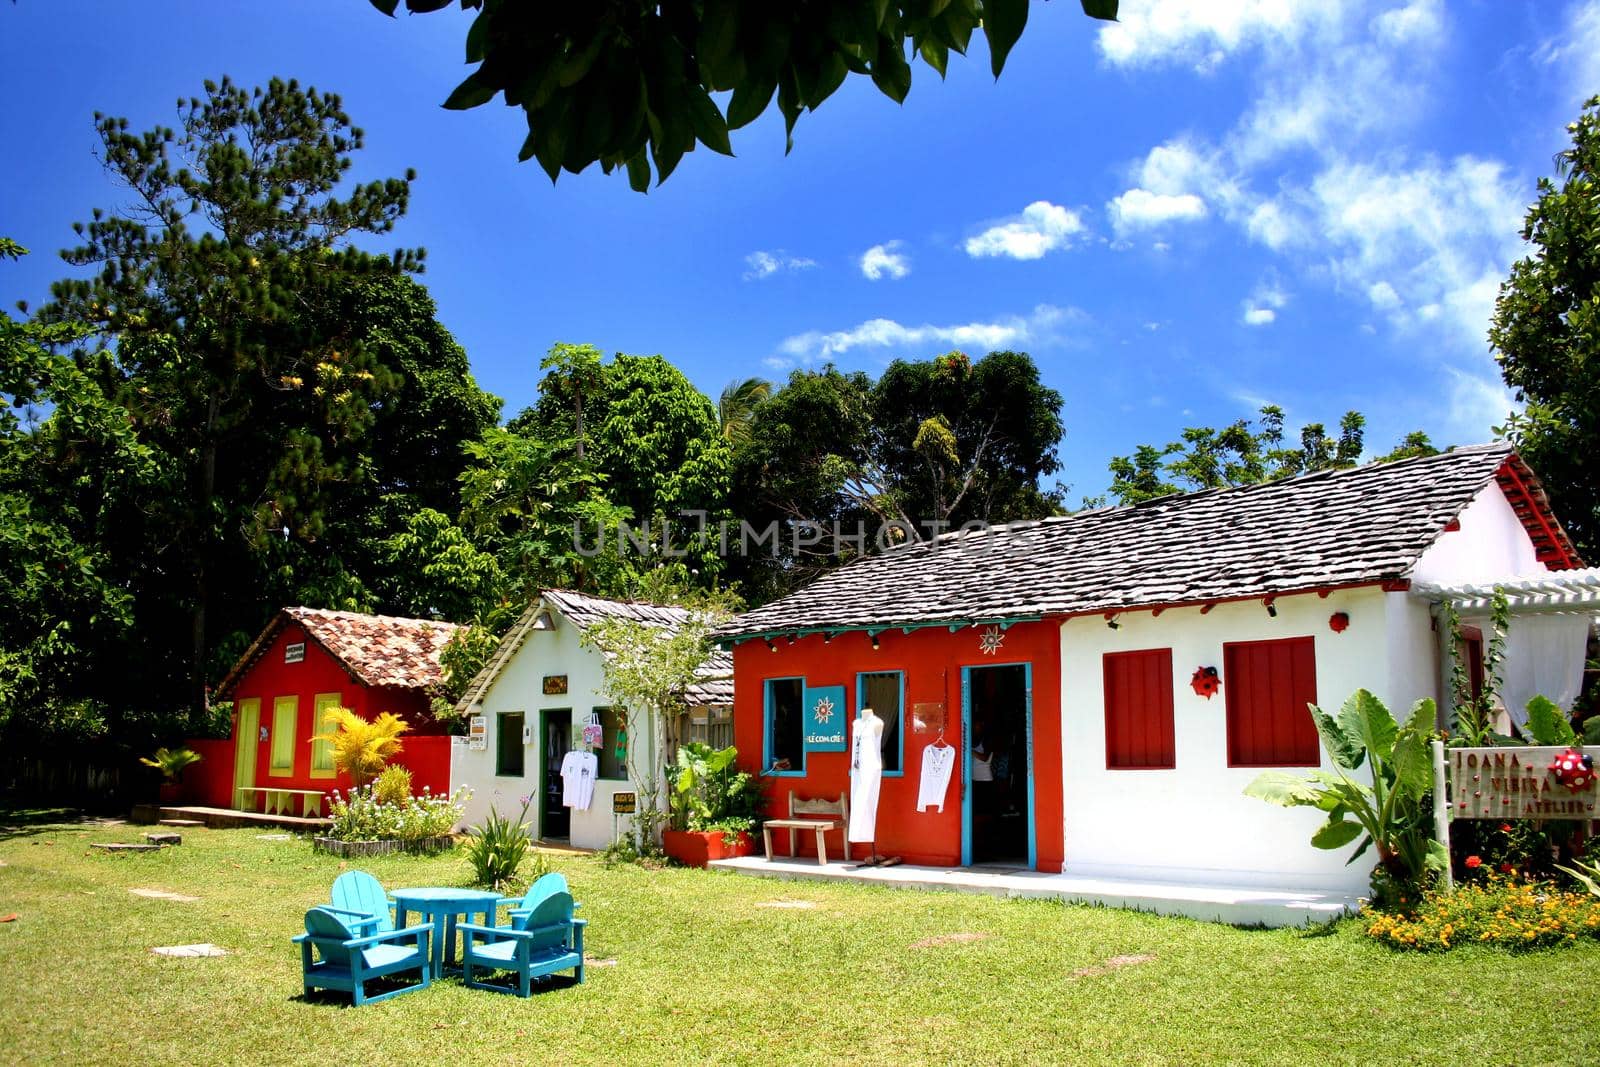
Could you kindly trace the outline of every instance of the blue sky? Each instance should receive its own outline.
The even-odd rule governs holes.
[[[0,299],[40,301],[50,280],[70,273],[54,253],[72,242],[71,222],[123,202],[94,159],[93,112],[126,115],[138,129],[175,120],[174,101],[226,72],[247,85],[286,75],[338,93],[367,136],[356,177],[420,172],[398,242],[428,248],[427,283],[480,378],[514,413],[533,397],[539,357],[557,340],[667,356],[711,395],[733,378],[831,361],[875,372],[894,357],[1007,348],[1030,351],[1064,399],[1063,479],[1083,494],[1104,489],[1106,459],[1143,441],[1169,441],[1187,424],[1224,424],[1271,400],[1297,425],[1358,408],[1369,416],[1369,446],[1384,447],[1414,427],[1447,444],[1483,441],[1510,405],[1483,337],[1496,286],[1521,252],[1520,221],[1584,97],[1600,90],[1600,2],[1283,0],[1124,0],[1121,25],[1091,23],[1070,0],[1032,4],[1031,26],[996,84],[980,39],[944,82],[918,64],[909,101],[898,107],[860,78],[800,123],[788,158],[776,113],[734,135],[735,160],[697,151],[646,197],[596,170],[552,184],[536,166],[514,161],[524,132],[520,113],[494,103],[463,115],[437,106],[461,76],[466,13],[386,20],[363,0],[123,4],[26,0],[0,6],[0,145],[0,229],[37,253],[0,271]]]

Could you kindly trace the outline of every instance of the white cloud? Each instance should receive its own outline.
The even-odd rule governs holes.
[[[1207,210],[1205,203],[1198,195],[1188,193],[1175,195],[1153,193],[1143,188],[1132,188],[1107,203],[1107,210],[1113,225],[1119,233],[1132,229],[1149,228],[1176,221],[1194,221],[1205,217]]]
[[[1446,416],[1452,439],[1464,443],[1488,442],[1492,437],[1492,427],[1503,424],[1508,414],[1522,407],[1496,376],[1484,376],[1448,366],[1445,371],[1449,382],[1449,398]]]
[[[1567,83],[1568,105],[1575,107],[1600,90],[1600,0],[1590,0],[1569,6],[1564,26],[1535,53],[1535,59],[1562,68]]]
[[[965,242],[967,255],[976,258],[1003,256],[1019,260],[1035,260],[1052,251],[1067,247],[1074,237],[1084,232],[1085,228],[1079,213],[1042,200],[1029,204],[1019,215],[998,222]]]
[[[991,321],[977,321],[959,324],[909,326],[887,318],[870,319],[848,329],[828,332],[812,331],[786,338],[779,344],[777,354],[768,360],[768,365],[780,369],[799,363],[815,363],[858,349],[925,350],[933,346],[951,346],[985,352],[1052,339],[1061,326],[1086,320],[1087,316],[1079,309],[1042,304],[1025,316],[1007,316]]]
[[[802,257],[792,257],[780,249],[773,251],[758,250],[749,254],[744,258],[747,268],[743,275],[744,280],[763,280],[781,272],[790,271],[799,271],[814,268],[818,265],[814,260]]]
[[[1263,326],[1275,322],[1278,310],[1284,308],[1288,301],[1288,295],[1276,280],[1265,280],[1257,286],[1251,295],[1241,303],[1241,323],[1251,326]]]
[[[1207,74],[1233,54],[1251,47],[1293,45],[1322,34],[1329,22],[1338,18],[1345,5],[1341,0],[1318,0],[1314,3],[1293,3],[1289,0],[1147,0],[1119,11],[1119,22],[1103,25],[1096,41],[1102,57],[1116,66],[1135,67],[1169,63],[1187,64]]]
[[[903,244],[898,239],[871,247],[860,257],[859,264],[862,274],[870,280],[878,280],[886,276],[892,279],[902,279],[910,273],[910,262],[908,257],[897,250]]]

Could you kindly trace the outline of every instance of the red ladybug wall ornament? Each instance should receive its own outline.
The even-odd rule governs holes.
[[[1587,755],[1574,748],[1569,748],[1557,755],[1548,768],[1560,783],[1575,793],[1589,787],[1595,780],[1594,764],[1592,756]]]
[[[1209,700],[1213,696],[1220,690],[1221,682],[1218,670],[1214,667],[1198,667],[1191,678],[1191,685],[1195,693]]]
[[[1349,627],[1350,621],[1348,613],[1344,612],[1336,612],[1330,616],[1329,622],[1329,626],[1332,631],[1336,633],[1342,633]]]

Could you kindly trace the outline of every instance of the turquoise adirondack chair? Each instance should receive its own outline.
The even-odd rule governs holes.
[[[395,929],[393,913],[394,904],[376,878],[366,872],[353,870],[340,875],[333,884],[331,891],[331,904],[324,909],[335,913],[360,936],[385,933]]]
[[[538,903],[521,929],[463,924],[457,926],[465,938],[462,979],[466,986],[501,992],[511,992],[510,988],[474,979],[477,971],[513,971],[518,977],[517,993],[522,997],[531,996],[531,979],[571,969],[580,985],[584,978],[583,933],[587,920],[573,918],[574,903],[569,893],[557,890]]]
[[[529,915],[544,900],[556,892],[571,893],[568,884],[564,876],[557,872],[550,872],[536,879],[521,898],[504,897],[496,904],[509,908],[510,925],[514,929],[525,929]],[[574,902],[573,909],[581,907],[580,903]]]
[[[305,916],[305,933],[294,937],[293,942],[301,946],[304,993],[309,996],[317,988],[351,992],[355,1006],[386,999],[430,986],[429,937],[432,926],[422,925],[359,937],[349,923],[331,907],[313,907]],[[414,971],[418,971],[420,982],[374,996],[366,996],[365,984],[372,979]]]

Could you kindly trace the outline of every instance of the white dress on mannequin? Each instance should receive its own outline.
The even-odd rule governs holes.
[[[848,840],[852,842],[875,842],[875,824],[883,768],[881,750],[883,723],[868,707],[854,723],[852,742],[850,812]]]

